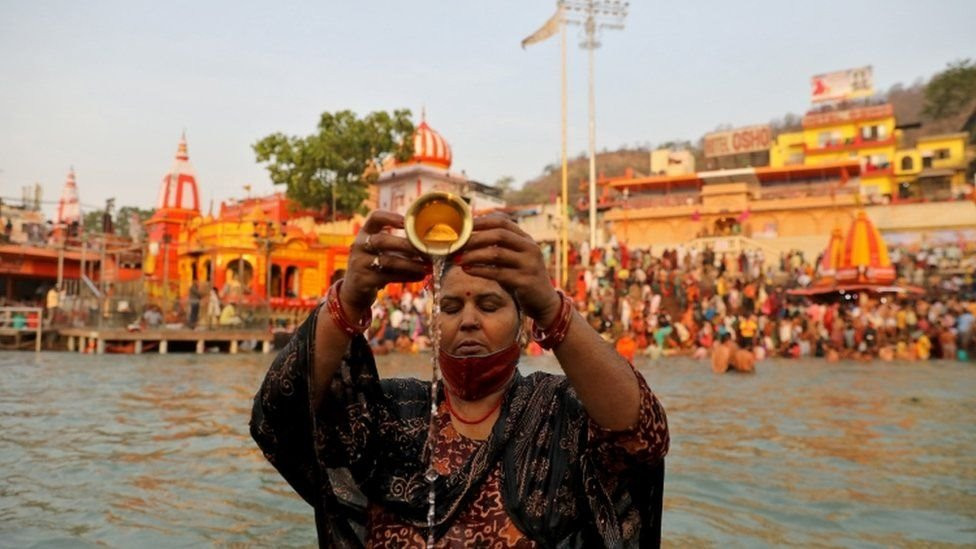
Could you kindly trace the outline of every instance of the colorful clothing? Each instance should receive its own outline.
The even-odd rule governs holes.
[[[439,547],[462,541],[469,547],[477,531],[485,532],[485,546],[638,547],[659,545],[663,458],[670,442],[664,410],[635,369],[641,389],[640,421],[630,430],[615,432],[604,430],[590,420],[566,378],[538,372],[524,377],[517,373],[505,394],[501,411],[490,437],[485,442],[456,439],[445,414],[440,415],[434,466],[443,473],[436,481],[435,535]],[[365,544],[421,545],[426,538],[428,482],[424,478],[427,460],[424,454],[430,411],[429,383],[413,379],[379,379],[369,347],[361,336],[354,339],[318,410],[312,411],[309,399],[309,372],[314,345],[315,317],[313,313],[274,361],[254,402],[250,431],[270,462],[314,510],[321,546],[359,547]]]

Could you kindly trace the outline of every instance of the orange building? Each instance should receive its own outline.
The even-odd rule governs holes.
[[[316,218],[280,193],[221,205],[217,216],[201,215],[196,177],[190,164],[185,137],[180,140],[174,165],[161,182],[157,211],[147,223],[148,247],[143,264],[150,298],[167,304],[188,298],[192,284],[199,282],[216,289],[222,301],[245,304],[268,304],[274,309],[307,309],[314,306],[327,289],[333,272],[346,266],[348,248],[358,227],[341,234],[331,234]]]
[[[274,308],[312,308],[324,294],[335,271],[346,267],[349,246],[358,228],[354,226],[348,234],[327,233],[326,227],[282,194],[278,193],[271,196],[246,200],[233,204],[222,204],[217,218],[209,215],[192,219],[181,228],[178,238],[178,275],[180,296],[187,296],[192,281],[205,282],[217,288],[222,299],[247,303],[268,303]]]

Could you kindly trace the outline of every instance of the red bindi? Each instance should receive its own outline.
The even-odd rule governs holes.
[[[471,293],[469,292],[465,292],[465,296],[468,297],[472,296],[471,295]]]

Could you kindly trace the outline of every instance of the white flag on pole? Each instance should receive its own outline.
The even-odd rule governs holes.
[[[562,9],[560,5],[554,15],[549,18],[539,29],[529,36],[522,40],[521,45],[523,49],[528,45],[534,44],[548,39],[559,31],[562,18]]]

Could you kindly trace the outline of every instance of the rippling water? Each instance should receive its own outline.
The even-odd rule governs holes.
[[[763,361],[756,376],[713,375],[706,363],[679,360],[639,365],[667,408],[672,434],[665,495],[664,535],[667,546],[837,546],[972,545],[976,538],[976,367],[957,363],[907,364],[826,364],[822,362]],[[97,356],[53,353],[0,353],[0,546],[76,547],[85,546],[315,545],[312,512],[263,459],[248,436],[249,403],[271,358],[261,355],[187,355]],[[428,357],[379,357],[383,375],[428,376]],[[552,358],[524,359],[523,370],[554,368]]]

